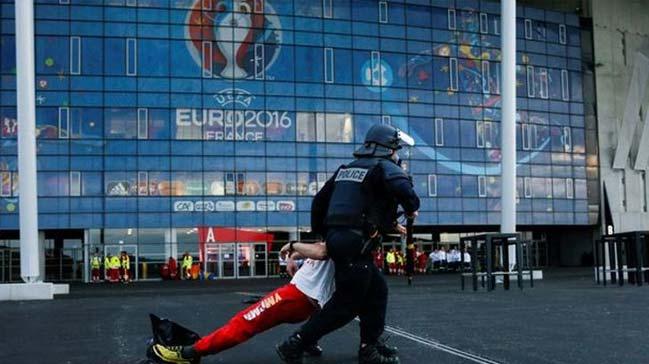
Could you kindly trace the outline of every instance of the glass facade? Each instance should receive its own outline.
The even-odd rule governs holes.
[[[472,0],[371,1],[367,0],[220,0],[35,0],[35,22],[39,224],[41,229],[106,229],[105,233],[129,237],[131,228],[146,241],[165,241],[165,228],[192,231],[201,226],[248,227],[279,230],[309,227],[311,198],[340,164],[348,162],[371,125],[384,122],[405,129],[418,143],[404,158],[423,203],[417,225],[496,225],[500,223],[500,3]],[[588,206],[579,18],[572,14],[519,7],[517,42],[518,225],[589,225]],[[14,1],[0,1],[2,22],[0,44],[0,230],[18,229],[18,187],[16,132]],[[178,233],[179,245],[186,234]]]

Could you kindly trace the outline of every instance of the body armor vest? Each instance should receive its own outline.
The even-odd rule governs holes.
[[[359,229],[367,233],[379,228],[383,224],[381,215],[390,214],[387,210],[381,212],[380,206],[385,208],[393,204],[388,202],[392,198],[381,193],[384,183],[380,165],[383,159],[379,158],[360,158],[345,166],[340,167],[335,176],[335,182],[327,213],[326,222],[327,227],[345,227]]]

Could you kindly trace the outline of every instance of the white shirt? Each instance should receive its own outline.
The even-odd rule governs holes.
[[[459,251],[455,250],[451,250],[448,254],[448,261],[451,262],[459,262],[460,260],[460,255]]]
[[[463,253],[464,257],[464,262],[466,263],[470,263],[471,261],[471,257],[469,253],[467,252],[465,252]]]
[[[448,260],[447,259],[447,253],[444,251],[440,250],[438,253],[439,260],[444,261]]]
[[[309,297],[317,301],[322,308],[329,300],[335,290],[335,280],[334,282],[335,267],[333,261],[329,260],[318,260],[306,259],[301,267],[294,276],[290,283],[295,285],[300,291]]]
[[[434,262],[439,261],[440,259],[437,252],[435,251],[434,251],[430,253],[429,258]]]

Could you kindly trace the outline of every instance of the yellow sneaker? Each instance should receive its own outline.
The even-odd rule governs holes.
[[[183,347],[181,346],[164,346],[160,344],[154,344],[152,350],[155,356],[160,359],[165,363],[184,364],[194,364],[200,362],[199,358],[191,357],[183,357],[182,351]]]

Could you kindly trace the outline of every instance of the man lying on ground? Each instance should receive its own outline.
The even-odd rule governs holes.
[[[242,343],[262,332],[284,323],[297,323],[302,322],[309,318],[315,311],[320,309],[331,297],[334,291],[334,264],[328,259],[325,243],[316,243],[310,244],[297,242],[285,245],[280,252],[281,255],[289,255],[288,272],[293,277],[291,282],[271,292],[254,304],[239,312],[232,317],[229,322],[208,335],[203,337],[192,346],[166,346],[159,344],[155,344],[152,351],[155,355],[157,361],[164,363],[192,364],[199,362],[202,356],[213,355]],[[321,348],[316,344],[307,349],[308,353],[315,356],[320,356],[322,352]],[[298,271],[295,259],[307,258],[302,267]]]

